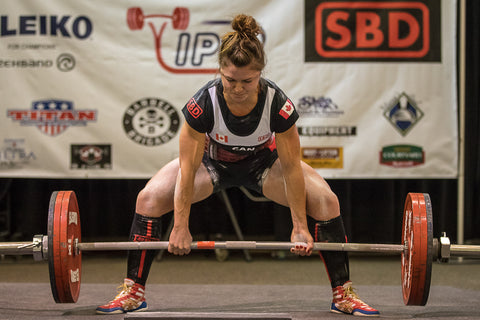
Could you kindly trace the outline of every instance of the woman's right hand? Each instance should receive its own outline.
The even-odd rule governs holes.
[[[188,228],[188,226],[184,227],[175,227],[173,228],[169,238],[168,252],[172,253],[176,255],[185,255],[190,253],[191,249],[192,237]]]

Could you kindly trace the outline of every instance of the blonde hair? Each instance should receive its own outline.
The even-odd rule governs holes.
[[[257,36],[264,35],[263,31],[260,26],[253,17],[243,14],[238,14],[233,20],[231,24],[234,31],[229,32],[222,37],[218,58],[220,67],[224,66],[230,62],[237,67],[243,67],[252,64],[252,67],[257,70],[262,71],[266,64],[265,54],[262,43]]]

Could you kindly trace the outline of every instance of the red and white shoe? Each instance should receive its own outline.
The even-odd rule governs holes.
[[[145,286],[135,283],[133,280],[126,278],[123,283],[118,290],[119,292],[115,298],[107,304],[100,306],[96,308],[96,314],[115,314],[131,312],[136,312],[143,311],[147,310],[147,304],[144,297],[145,291]]]
[[[351,314],[357,316],[379,316],[379,311],[371,307],[359,299],[352,286],[352,281],[347,281],[343,286],[339,286],[333,289],[333,300],[331,306],[331,312],[345,314]]]

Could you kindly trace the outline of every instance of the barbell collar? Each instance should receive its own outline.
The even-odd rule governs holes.
[[[439,261],[442,262],[448,262],[450,258],[451,254],[451,246],[450,239],[447,237],[445,232],[443,232],[439,242],[440,246]]]
[[[46,258],[44,254],[48,249],[48,244],[48,240],[45,244],[46,237],[42,235],[35,235],[33,238],[33,246],[32,251],[33,257],[35,261],[39,261],[46,260]]]

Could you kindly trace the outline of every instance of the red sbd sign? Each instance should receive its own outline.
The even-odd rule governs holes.
[[[305,61],[343,60],[364,61],[376,60],[385,61],[441,61],[440,42],[440,1],[333,1],[305,0],[305,20],[306,44]]]

